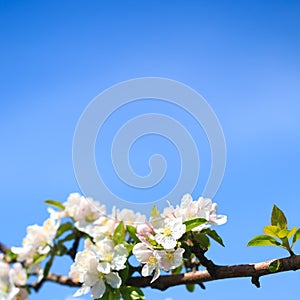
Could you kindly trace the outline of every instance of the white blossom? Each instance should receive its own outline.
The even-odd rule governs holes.
[[[71,266],[70,277],[77,280],[83,284],[81,288],[73,295],[78,296],[88,293],[91,289],[91,295],[94,299],[101,298],[105,292],[107,283],[114,288],[119,288],[121,285],[121,279],[117,272],[112,272],[110,267],[106,264],[102,264],[99,260],[96,254],[92,248],[90,243],[88,243],[84,251],[77,253],[74,264]]]
[[[160,271],[158,261],[155,255],[155,250],[152,249],[145,244],[143,243],[137,243],[133,248],[133,253],[136,257],[138,261],[145,265],[143,266],[142,271],[142,276],[146,277],[150,275],[154,272],[153,279],[152,277],[151,283],[156,280],[159,276],[160,275]]]
[[[176,268],[182,264],[184,249],[182,248],[178,248],[175,250],[171,250],[167,251],[163,250],[157,250],[155,253],[155,255],[159,264],[160,268],[166,271],[168,271]]]
[[[162,228],[156,228],[155,230],[156,234],[154,237],[156,242],[160,244],[167,250],[175,248],[177,244],[177,240],[180,239],[185,232],[186,231],[186,227],[182,222],[182,218],[180,217],[181,218],[171,219],[166,219],[165,218],[164,223]]]
[[[13,268],[10,268],[10,265],[4,261],[4,257],[2,253],[0,256],[0,300],[28,300],[28,294],[26,290],[22,288],[17,287],[17,285],[25,285],[27,281],[27,275],[25,270],[20,263],[13,264]]]
[[[22,243],[23,247],[11,247],[11,251],[18,255],[17,260],[21,262],[26,262],[26,264],[33,264],[33,258],[34,254],[48,254],[51,248],[50,248],[53,244],[54,239],[59,225],[59,221],[52,218],[49,218],[44,222],[42,226],[36,225],[38,224],[32,225],[27,227],[27,234]]]

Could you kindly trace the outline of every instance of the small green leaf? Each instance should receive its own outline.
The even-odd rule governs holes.
[[[65,232],[72,229],[73,228],[73,224],[71,222],[67,222],[62,224],[61,224],[57,230],[56,237],[57,238],[59,237]]]
[[[294,245],[300,238],[300,228],[298,228],[293,237],[293,241],[292,245]]]
[[[273,272],[277,272],[279,270],[280,266],[280,261],[278,260],[274,260],[276,261],[271,262],[269,266],[269,271],[273,273]]]
[[[126,264],[126,268],[123,269],[119,271],[119,274],[122,280],[122,282],[125,282],[129,276],[129,265],[127,261]]]
[[[290,231],[289,229],[289,234],[287,236],[288,240],[290,238],[295,234],[297,230],[296,226],[294,226]]]
[[[225,247],[225,246],[222,239],[217,233],[215,230],[208,229],[206,232],[207,235],[215,241],[224,247]]]
[[[65,208],[63,204],[58,201],[54,200],[49,200],[51,199],[44,201],[44,203],[55,207],[61,210],[65,210]]]
[[[186,287],[189,292],[194,292],[195,288],[195,284],[187,284]]]
[[[54,255],[52,255],[46,264],[43,272],[43,276],[44,278],[47,277],[48,274],[53,263],[54,259]]]
[[[73,231],[72,233],[69,234],[60,240],[58,241],[61,243],[75,239],[76,235]]]
[[[198,242],[200,247],[204,249],[206,248],[207,250],[210,246],[210,241],[208,237],[204,234],[198,234],[193,236],[196,241]]]
[[[182,242],[181,245],[181,247],[185,249],[185,253],[184,251],[183,256],[185,259],[189,259],[190,258],[192,254],[190,248],[187,244],[188,243]]]
[[[207,220],[203,218],[196,218],[191,220],[189,220],[182,223],[186,225],[186,232],[188,232],[197,227],[203,224],[207,223]]]
[[[180,266],[176,268],[171,271],[173,275],[174,274],[180,274],[182,270],[183,266],[181,264]]]
[[[48,254],[41,254],[35,253],[33,256],[33,260],[32,264],[34,264],[32,265],[40,263],[41,261],[48,257]]]
[[[125,241],[125,237],[126,233],[124,228],[124,224],[122,220],[117,226],[115,230],[113,235],[113,239],[115,243],[115,244],[119,244]]]
[[[123,299],[126,300],[145,300],[145,297],[141,289],[135,287],[127,286],[121,286],[120,291]]]
[[[62,244],[63,243],[59,243],[57,244],[56,253],[54,253],[58,256],[62,256],[66,254],[67,252],[68,254],[68,250],[67,247]]]
[[[150,217],[156,217],[160,216],[160,213],[157,208],[156,205],[152,205],[154,206],[152,207]]]
[[[271,225],[276,226],[277,226],[281,229],[287,229],[287,220],[282,210],[281,210],[275,205],[274,205],[272,210],[271,219]]]
[[[12,252],[12,250],[10,249],[6,252],[5,257],[5,259],[7,262],[11,262],[16,261],[16,260],[18,256],[16,253]]]
[[[280,244],[277,240],[270,236],[264,235],[260,235],[255,237],[248,242],[247,246],[280,246]]]
[[[139,242],[139,240],[136,234],[136,228],[134,226],[128,225],[127,224],[126,229],[129,235],[135,242]]]
[[[281,229],[276,226],[268,225],[270,226],[265,226],[263,229],[264,233],[271,236],[276,237],[278,237],[278,233],[280,230]]]
[[[281,239],[287,238],[287,236],[288,236],[290,231],[286,229],[283,229],[278,232],[278,237]]]

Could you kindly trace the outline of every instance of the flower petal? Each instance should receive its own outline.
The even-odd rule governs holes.
[[[115,288],[119,288],[121,285],[122,281],[119,275],[116,272],[112,272],[110,273],[106,275],[105,274],[105,279],[108,284],[112,287]]]
[[[106,288],[104,281],[100,278],[97,282],[92,288],[91,293],[92,298],[95,299],[101,298],[104,295]]]

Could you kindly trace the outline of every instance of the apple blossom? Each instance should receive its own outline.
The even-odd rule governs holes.
[[[171,250],[167,251],[163,250],[157,250],[155,253],[155,255],[159,264],[160,268],[166,271],[168,271],[172,269],[174,269],[181,265],[183,260],[183,253],[186,251],[182,248],[178,248],[175,250]]]
[[[33,258],[35,254],[48,254],[51,248],[50,248],[53,244],[54,239],[59,225],[59,221],[51,218],[49,218],[44,222],[42,226],[36,225],[38,224],[32,225],[27,227],[27,234],[23,241],[23,247],[11,247],[11,251],[18,255],[17,261],[24,262],[29,265],[33,263]]]
[[[156,234],[154,237],[156,242],[160,244],[167,250],[175,248],[177,244],[177,240],[180,239],[185,232],[186,230],[186,226],[182,223],[182,219],[180,216],[179,218],[173,219],[165,219],[164,222],[163,227],[159,228],[155,228],[154,230]]]
[[[151,281],[151,283],[156,280],[159,276],[160,275],[160,271],[158,261],[155,255],[155,250],[152,249],[145,244],[143,243],[139,243],[134,246],[132,251],[135,256],[136,256],[137,260],[143,264],[144,264],[143,268],[142,269],[142,276],[146,277],[147,276],[151,275],[154,270],[154,275]]]
[[[86,248],[83,252],[78,252],[76,256],[75,261],[71,268],[70,274],[69,274],[71,278],[80,280],[78,281],[84,284],[82,286],[73,296],[79,296],[88,293],[91,289],[91,295],[94,299],[101,298],[105,292],[106,288],[106,283],[115,288],[119,288],[122,282],[117,272],[112,272],[110,266],[106,264],[102,264],[96,256],[94,251],[90,248]],[[87,245],[90,246],[90,244]]]

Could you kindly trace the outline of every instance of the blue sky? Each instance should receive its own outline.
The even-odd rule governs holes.
[[[80,191],[72,167],[72,143],[75,127],[84,109],[92,99],[105,89],[121,81],[147,76],[165,77],[185,83],[201,94],[213,108],[221,123],[227,143],[227,164],[224,179],[215,199],[223,213],[228,215],[229,222],[218,230],[227,245],[224,249],[214,244],[208,255],[219,264],[230,264],[260,261],[286,255],[283,250],[266,248],[247,248],[246,243],[252,237],[260,233],[263,226],[268,224],[271,209],[274,202],[285,211],[291,225],[300,225],[299,213],[300,125],[300,18],[300,2],[293,1],[96,1],[0,1],[0,77],[1,87],[0,92],[1,184],[0,237],[8,245],[20,245],[27,225],[43,222],[47,215],[43,200],[51,198],[63,201],[72,191]],[[195,294],[188,294],[184,287],[176,287],[163,292],[144,290],[149,299],[181,299],[188,296],[192,299],[220,297],[234,299],[264,299],[268,298],[279,299],[288,294],[295,297],[298,293],[299,272],[261,278],[262,289],[252,286],[249,279],[227,280],[207,284],[207,289],[203,291],[197,288]],[[48,284],[30,299],[61,300],[72,294],[73,290]],[[202,156],[204,172],[209,158],[205,149]],[[200,187],[193,196],[199,196]],[[296,246],[295,251],[300,252],[300,246]]]

